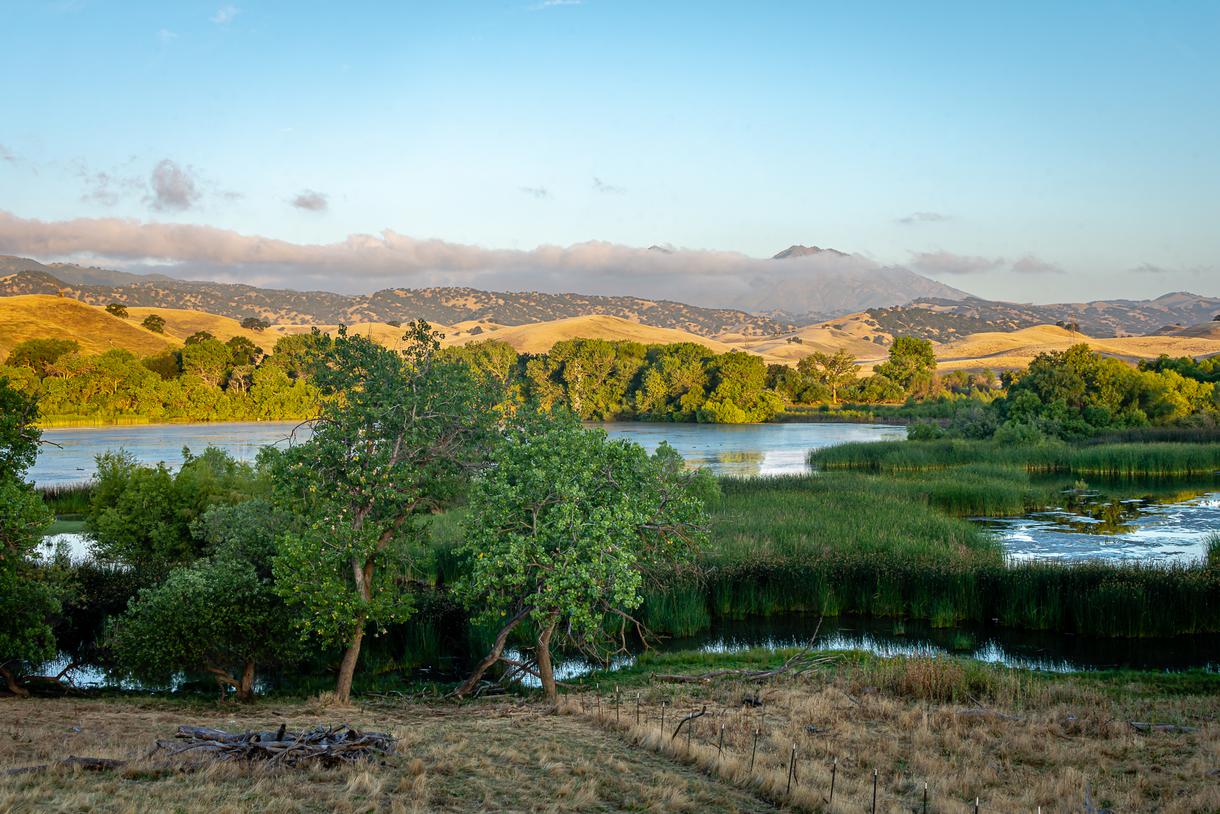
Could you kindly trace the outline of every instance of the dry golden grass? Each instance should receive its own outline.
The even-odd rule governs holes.
[[[1220,708],[1214,695],[1167,696],[1118,701],[1072,679],[1044,683],[1016,673],[983,702],[951,703],[940,699],[946,688],[962,685],[961,667],[950,661],[914,659],[889,662],[878,672],[784,680],[761,688],[762,708],[743,706],[741,700],[756,688],[740,684],[653,686],[642,693],[641,723],[636,725],[635,692],[627,692],[617,722],[613,704],[604,698],[600,719],[590,698],[564,700],[563,711],[586,720],[593,719],[630,742],[663,753],[775,801],[805,810],[847,812],[869,811],[874,769],[878,772],[877,811],[892,814],[922,810],[924,783],[929,783],[929,812],[972,812],[976,796],[983,812],[1085,811],[1086,798],[1100,811],[1220,812]],[[671,739],[678,718],[707,705],[708,715],[698,720],[689,747],[685,731]],[[1137,732],[1128,721],[1176,723],[1194,728],[1191,732]],[[788,792],[788,765],[794,743],[797,751],[797,778]],[[834,805],[828,806],[832,767],[837,758]],[[749,762],[756,732],[760,733],[753,770]],[[718,750],[721,724],[724,728],[724,753]],[[662,701],[666,703],[664,731],[660,725]]]
[[[1075,344],[1086,343],[1095,351],[1130,362],[1157,357],[1162,354],[1197,357],[1220,353],[1220,338],[1204,335],[1179,335],[1096,338],[1050,325],[1042,325],[1011,332],[988,332],[972,334],[956,341],[937,346],[938,369],[945,370],[991,367],[997,369],[1025,367],[1038,353],[1063,350]]]
[[[770,807],[753,795],[651,751],[638,749],[587,720],[550,714],[542,704],[478,703],[461,707],[406,704],[338,711],[313,703],[263,701],[250,707],[193,705],[151,700],[40,700],[0,702],[0,771],[80,755],[131,760],[122,771],[99,773],[60,769],[0,778],[0,812],[66,811],[97,812],[162,811],[216,814],[228,812],[463,812],[486,811],[555,812],[675,811],[696,812],[767,811]],[[189,771],[146,755],[155,740],[170,737],[178,725],[187,723],[233,729],[272,728],[283,721],[291,727],[343,722],[362,728],[390,732],[400,739],[399,754],[380,763],[340,769],[276,770],[222,763]]]
[[[73,299],[49,295],[0,296],[0,362],[14,346],[27,339],[44,338],[71,339],[77,341],[85,353],[100,353],[113,348],[126,349],[141,356],[156,353],[176,343],[172,339],[146,330],[138,325],[138,321],[122,320],[108,314],[101,308],[90,306]]]
[[[464,344],[490,338],[506,342],[521,353],[546,353],[556,342],[578,338],[589,338],[632,341],[648,344],[660,344],[690,342],[703,345],[719,353],[733,350],[734,346],[681,330],[642,325],[619,317],[604,315],[593,315],[501,328],[493,332],[473,336],[466,334],[454,337],[452,344]]]
[[[276,335],[271,331],[257,332],[242,328],[239,320],[206,312],[193,310],[151,307],[128,307],[128,320],[129,324],[138,325],[147,315],[156,314],[162,317],[166,322],[164,334],[180,342],[200,331],[206,331],[221,341],[226,341],[234,336],[245,336],[269,351]]]

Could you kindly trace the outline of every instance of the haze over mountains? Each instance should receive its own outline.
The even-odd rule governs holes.
[[[983,300],[900,267],[883,267],[836,250],[794,245],[761,263],[768,273],[756,270],[736,308],[699,306],[675,300],[553,292],[492,292],[469,287],[389,288],[362,295],[258,287],[236,283],[182,280],[162,274],[140,274],[68,263],[42,263],[28,258],[0,256],[0,295],[59,294],[97,305],[120,301],[130,306],[190,309],[236,318],[258,315],[274,323],[346,324],[423,318],[446,326],[466,321],[519,325],[599,314],[710,337],[728,334],[746,337],[777,336],[805,326],[849,316],[866,332],[891,336],[914,335],[944,342],[979,331],[1011,331],[1042,324],[1067,323],[1092,336],[1107,337],[1167,332],[1208,321],[1220,311],[1220,299],[1179,292],[1148,300],[1102,300],[1085,303],[1030,305]],[[655,246],[646,253],[665,255],[673,250]],[[689,299],[698,299],[700,291],[691,290]]]

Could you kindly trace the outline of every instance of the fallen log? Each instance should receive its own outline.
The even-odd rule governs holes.
[[[353,763],[370,759],[377,755],[393,755],[395,750],[395,739],[386,733],[362,732],[346,725],[329,727],[321,726],[298,732],[289,732],[284,724],[275,731],[230,732],[206,727],[180,726],[173,740],[158,740],[154,751],[163,750],[171,757],[192,753],[220,760],[264,761],[273,764],[295,766],[310,762],[317,762],[327,766]]]
[[[1129,721],[1128,724],[1134,729],[1141,732],[1150,732],[1154,731],[1178,734],[1185,734],[1197,732],[1198,728],[1173,724],[1163,724],[1144,722]]]

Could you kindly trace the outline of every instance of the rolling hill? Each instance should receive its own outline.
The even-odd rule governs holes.
[[[643,325],[615,316],[598,315],[578,317],[519,326],[501,328],[495,331],[476,335],[462,334],[447,340],[447,344],[467,344],[491,338],[508,343],[520,353],[545,353],[557,342],[570,339],[585,338],[634,341],[646,344],[665,344],[687,342],[701,344],[719,353],[741,348],[722,342],[680,330]]]
[[[793,323],[734,309],[705,308],[677,302],[639,298],[529,292],[492,292],[469,288],[385,289],[371,294],[348,296],[329,292],[258,288],[246,285],[184,281],[158,276],[145,277],[112,271],[114,283],[98,284],[102,270],[45,265],[22,258],[0,257],[0,295],[35,294],[63,294],[97,306],[119,301],[129,307],[171,308],[200,311],[238,319],[256,315],[276,324],[326,324],[424,320],[446,325],[467,321],[481,321],[507,325],[520,325],[595,314],[611,315],[657,327],[673,328],[709,336],[730,330],[753,336],[766,336],[795,328]]]
[[[0,362],[7,356],[12,347],[24,340],[38,338],[75,339],[86,353],[99,353],[115,348],[126,349],[138,355],[155,354],[177,343],[171,338],[148,331],[134,322],[117,318],[96,307],[72,299],[48,295],[29,295],[0,298]]]

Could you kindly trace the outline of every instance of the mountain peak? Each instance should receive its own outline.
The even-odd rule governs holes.
[[[772,259],[786,259],[794,257],[811,256],[815,255],[828,254],[841,257],[847,257],[847,254],[838,250],[831,248],[823,248],[816,246],[807,246],[800,244],[795,244],[774,255]]]

